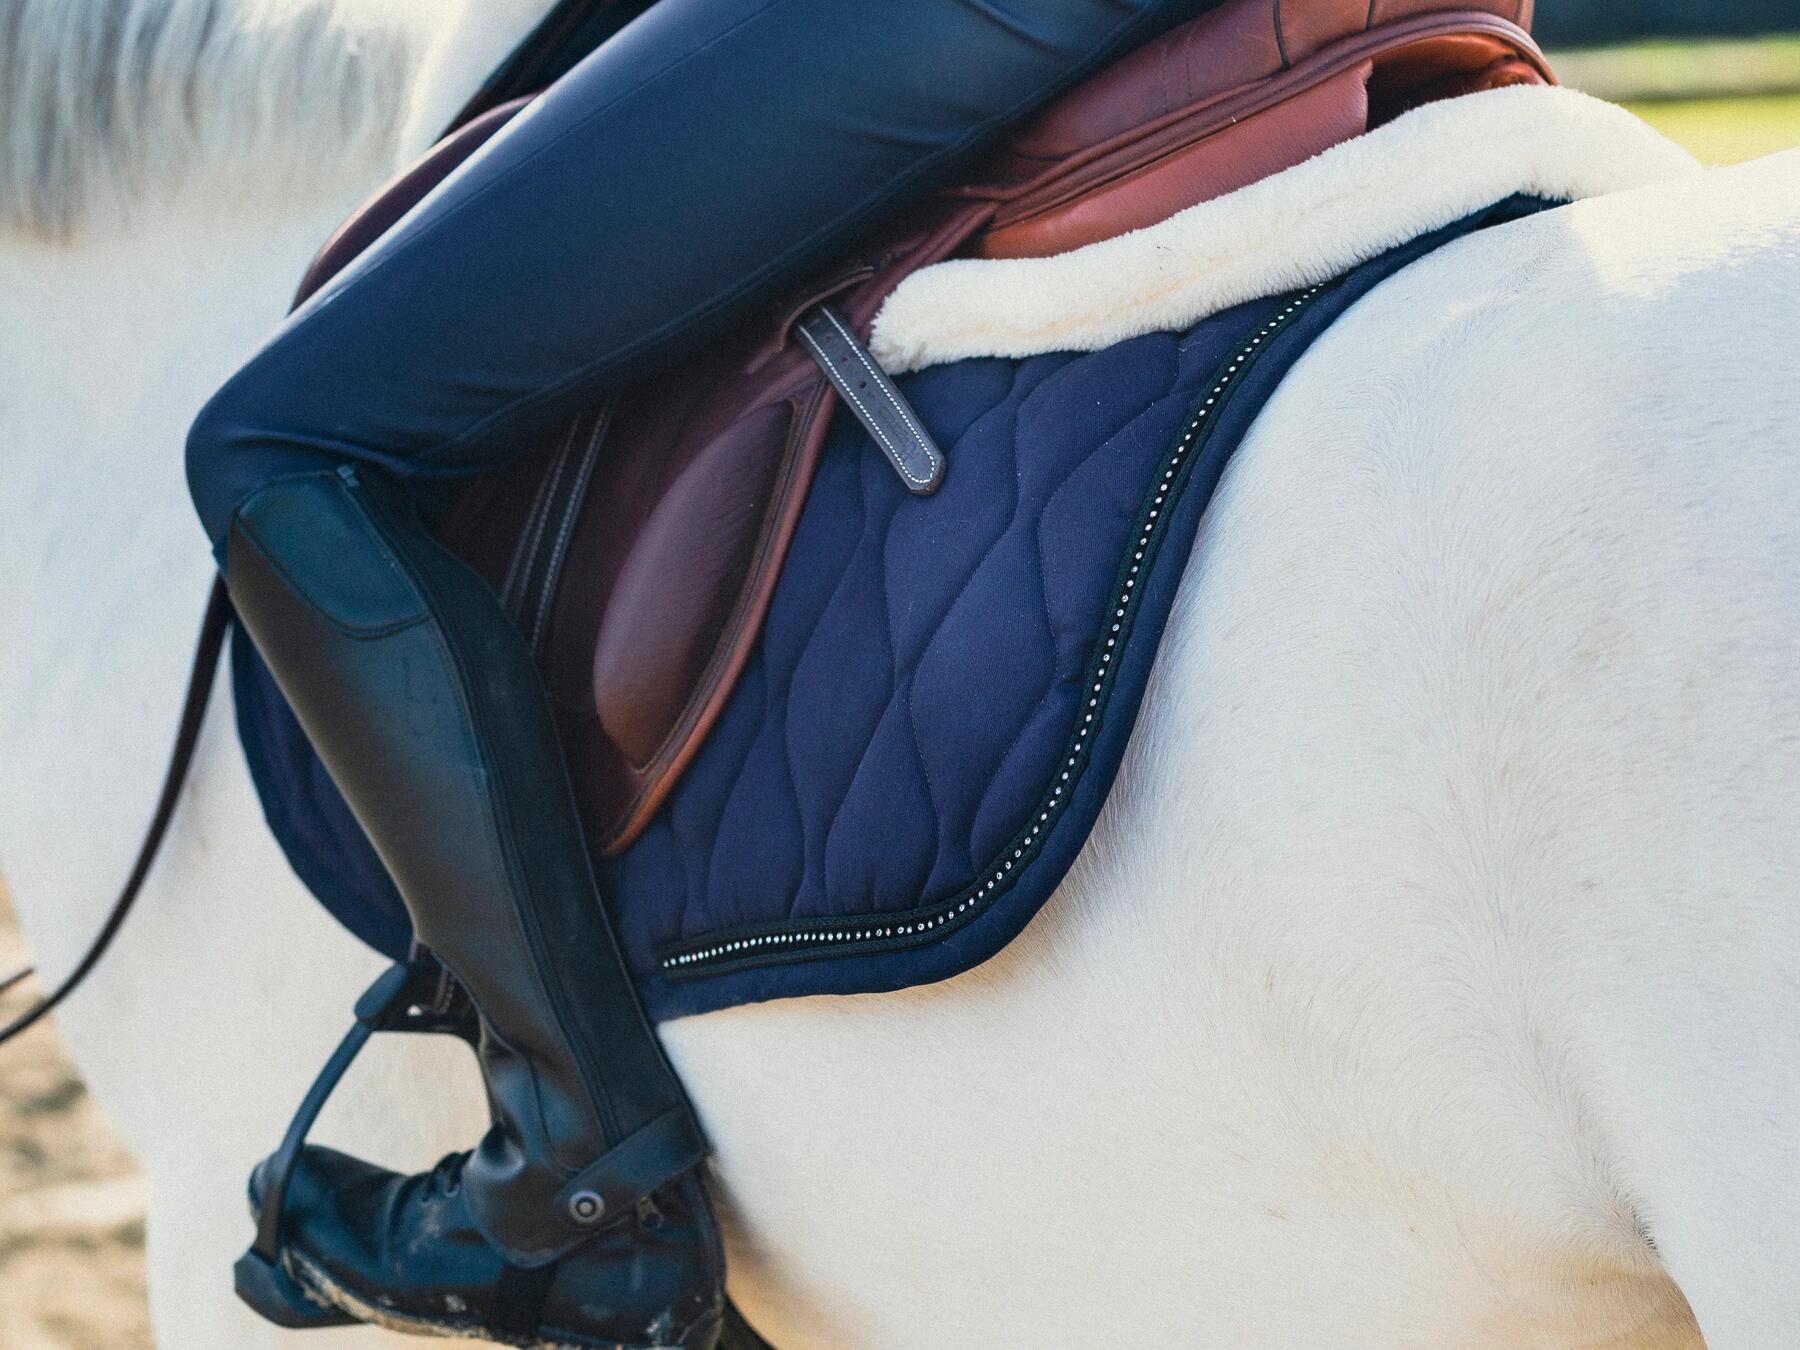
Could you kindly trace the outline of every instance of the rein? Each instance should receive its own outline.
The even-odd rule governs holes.
[[[216,677],[219,659],[233,612],[222,581],[213,582],[200,629],[178,728],[156,807],[130,873],[98,933],[73,969],[52,992],[0,1028],[0,1045],[23,1033],[51,1012],[82,984],[109,948],[135,904],[165,838],[191,765]],[[35,973],[35,967],[27,965],[0,979],[0,993],[8,990]]]

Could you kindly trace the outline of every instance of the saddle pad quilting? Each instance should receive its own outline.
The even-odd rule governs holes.
[[[807,956],[898,953],[928,939],[942,941],[994,909],[984,874],[992,862],[1023,875],[1020,834],[1053,780],[1082,713],[1098,634],[1110,625],[1119,568],[1199,391],[1252,332],[1286,309],[1263,304],[1229,314],[1187,334],[1153,334],[1091,355],[958,363],[914,376],[905,393],[944,444],[951,468],[935,499],[908,500],[849,424],[834,431],[756,655],[724,717],[660,818],[611,870],[627,948],[636,968],[652,967],[661,997],[684,1004],[697,976],[741,974],[772,960],[785,987]],[[678,907],[633,903],[656,894],[682,897]],[[983,891],[974,907],[966,893],[980,877]]]
[[[1098,352],[956,362],[902,378],[900,387],[944,450],[949,469],[935,497],[910,495],[853,418],[837,419],[756,650],[714,731],[643,837],[603,869],[624,946],[653,1016],[662,1019],[775,997],[889,990],[956,975],[1002,948],[1050,896],[1085,841],[1119,766],[1193,539],[1226,462],[1281,377],[1331,321],[1386,276],[1455,236],[1543,205],[1518,198],[1382,256],[1320,289],[1241,305],[1177,333],[1146,334]],[[366,845],[343,846],[342,803],[305,770],[297,731],[256,662],[239,661],[240,720],[272,822],[306,882],[359,934],[391,951],[404,915]]]
[[[1177,333],[1148,334],[1093,353],[951,363],[902,379],[901,387],[944,448],[949,469],[935,498],[909,498],[855,423],[835,427],[755,656],[727,710],[657,822],[608,870],[625,944],[654,1014],[665,1018],[768,997],[896,989],[961,972],[1001,949],[1048,898],[1087,838],[1121,760],[1200,518],[1230,455],[1284,373],[1339,313],[1404,263],[1481,223],[1530,208],[1511,203],[1377,259],[1327,287],[1239,306]]]

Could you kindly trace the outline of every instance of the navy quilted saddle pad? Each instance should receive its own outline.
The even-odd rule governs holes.
[[[898,382],[947,454],[948,473],[935,496],[912,496],[851,417],[834,425],[755,654],[710,737],[646,833],[601,870],[626,951],[652,1014],[660,1019],[777,997],[890,990],[955,975],[992,955],[1021,930],[1056,887],[1088,836],[1119,766],[1202,514],[1232,453],[1285,372],[1331,322],[1384,277],[1456,236],[1542,205],[1517,198],[1389,253],[1322,287],[1238,306],[1178,332],[1143,335],[1097,352],[964,361],[924,370]],[[241,732],[269,819],[301,878],[355,932],[397,957],[408,937],[397,896],[247,643],[234,653]]]

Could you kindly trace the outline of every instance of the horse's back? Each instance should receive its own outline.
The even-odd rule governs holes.
[[[1800,279],[1800,193],[1792,158],[1555,212],[1461,241],[1386,283],[1321,339],[1262,413],[1211,509],[1126,766],[1097,832],[1062,890],[1013,948],[965,977],[899,995],[768,1004],[670,1024],[664,1032],[706,1112],[732,1207],[757,1219],[733,1246],[741,1297],[783,1347],[1158,1343],[1175,1324],[1192,1346],[1698,1346],[1686,1303],[1647,1232],[1687,1253],[1682,1123],[1647,1108],[1617,1064],[1705,1061],[1691,1031],[1698,1011],[1629,995],[1669,964],[1720,952],[1712,980],[1768,980],[1800,954],[1800,934],[1780,906],[1800,879],[1791,783],[1800,707],[1793,684],[1800,420],[1791,314]],[[1767,969],[1748,971],[1720,928],[1748,909],[1766,916]],[[1779,1076],[1758,1087],[1721,1061],[1744,1111],[1778,1114]],[[1723,1272],[1670,1259],[1680,1282],[1711,1294]],[[1741,1256],[1742,1241],[1709,1232],[1699,1244]],[[936,1320],[917,1325],[921,1287]]]
[[[1680,183],[1578,205],[1430,260],[1354,313],[1265,421],[1265,439],[1247,448],[1236,532],[1217,531],[1217,565],[1260,546],[1250,477],[1277,495],[1312,476],[1309,574],[1335,576],[1319,603],[1290,606],[1290,623],[1312,622],[1314,649],[1355,653],[1303,682],[1312,705],[1341,686],[1334,751],[1361,747],[1354,767],[1384,784],[1393,827],[1377,837],[1419,865],[1402,883],[1443,897],[1435,920],[1456,930],[1470,970],[1488,968],[1516,1026],[1513,1048],[1550,1047],[1556,1068],[1535,1091],[1564,1098],[1571,1128],[1544,1135],[1586,1156],[1590,1191],[1650,1238],[1715,1346],[1765,1344],[1766,1327],[1793,1327],[1800,1299],[1784,1272],[1800,1210],[1800,1173],[1782,1128],[1800,1091],[1792,1006],[1800,930],[1791,899],[1800,887],[1800,627],[1800,328],[1800,151]],[[1591,1203],[1569,1209],[1586,1224],[1605,1211]]]

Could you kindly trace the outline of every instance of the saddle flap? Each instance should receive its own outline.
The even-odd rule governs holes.
[[[854,260],[787,297],[765,317],[616,398],[604,413],[466,491],[445,523],[444,538],[494,584],[537,650],[569,750],[574,785],[595,848],[607,856],[627,847],[661,805],[721,711],[756,641],[839,399],[833,385],[793,332],[803,316],[828,298],[849,329],[864,336],[883,300],[906,275],[957,250],[992,212],[984,203],[939,204],[890,230]],[[510,552],[492,547],[496,536],[515,542]]]

